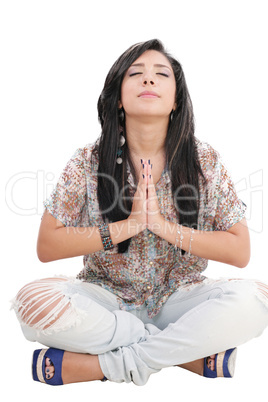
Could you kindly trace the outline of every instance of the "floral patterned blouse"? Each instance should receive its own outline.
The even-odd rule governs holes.
[[[175,246],[146,229],[132,238],[127,253],[118,254],[118,245],[107,251],[98,251],[83,257],[83,268],[76,278],[99,285],[117,295],[121,310],[131,310],[145,304],[150,318],[156,315],[170,295],[183,285],[196,282],[205,279],[202,273],[207,267],[208,260],[186,253],[181,256]],[[44,204],[46,209],[66,226],[82,227],[97,226],[103,222],[99,207],[97,196],[97,183],[98,157],[92,153],[95,144],[91,144],[77,150],[63,171],[56,186],[48,200]],[[226,231],[244,217],[246,207],[239,199],[236,193],[234,185],[218,153],[209,144],[197,141],[199,158],[204,175],[207,181],[205,186],[200,179],[200,194],[199,229],[207,231]],[[173,202],[170,177],[166,168],[155,186],[162,215],[169,221],[176,222],[176,212]],[[128,164],[128,181],[131,191],[131,197],[136,192],[132,175]]]

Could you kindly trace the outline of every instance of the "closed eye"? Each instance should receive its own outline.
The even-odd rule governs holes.
[[[157,73],[155,74],[161,75],[165,77],[169,77],[169,75],[164,73]]]
[[[137,75],[141,75],[143,73],[141,72],[137,72],[129,74],[129,77],[132,77]],[[170,76],[168,74],[164,73],[156,73],[156,75],[160,75],[168,78]]]
[[[131,77],[136,75],[143,74],[140,72],[134,72],[136,73],[132,73],[128,76]]]

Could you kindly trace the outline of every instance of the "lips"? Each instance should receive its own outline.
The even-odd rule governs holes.
[[[160,96],[155,92],[153,91],[145,91],[141,92],[138,96],[140,97],[147,98],[156,98]]]

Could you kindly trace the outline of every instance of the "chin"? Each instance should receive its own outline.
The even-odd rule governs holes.
[[[157,110],[152,110],[152,108],[148,109],[144,110],[146,109],[139,110],[133,113],[127,113],[126,116],[131,119],[133,120],[136,119],[138,120],[143,119],[153,119],[151,118],[158,119],[169,119],[170,113],[170,111],[166,112],[161,111]]]

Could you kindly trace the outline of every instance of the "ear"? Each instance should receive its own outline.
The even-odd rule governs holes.
[[[121,109],[123,105],[122,104],[120,100],[118,102],[118,109]]]
[[[175,111],[177,107],[177,103],[175,102],[173,107],[173,111]]]

